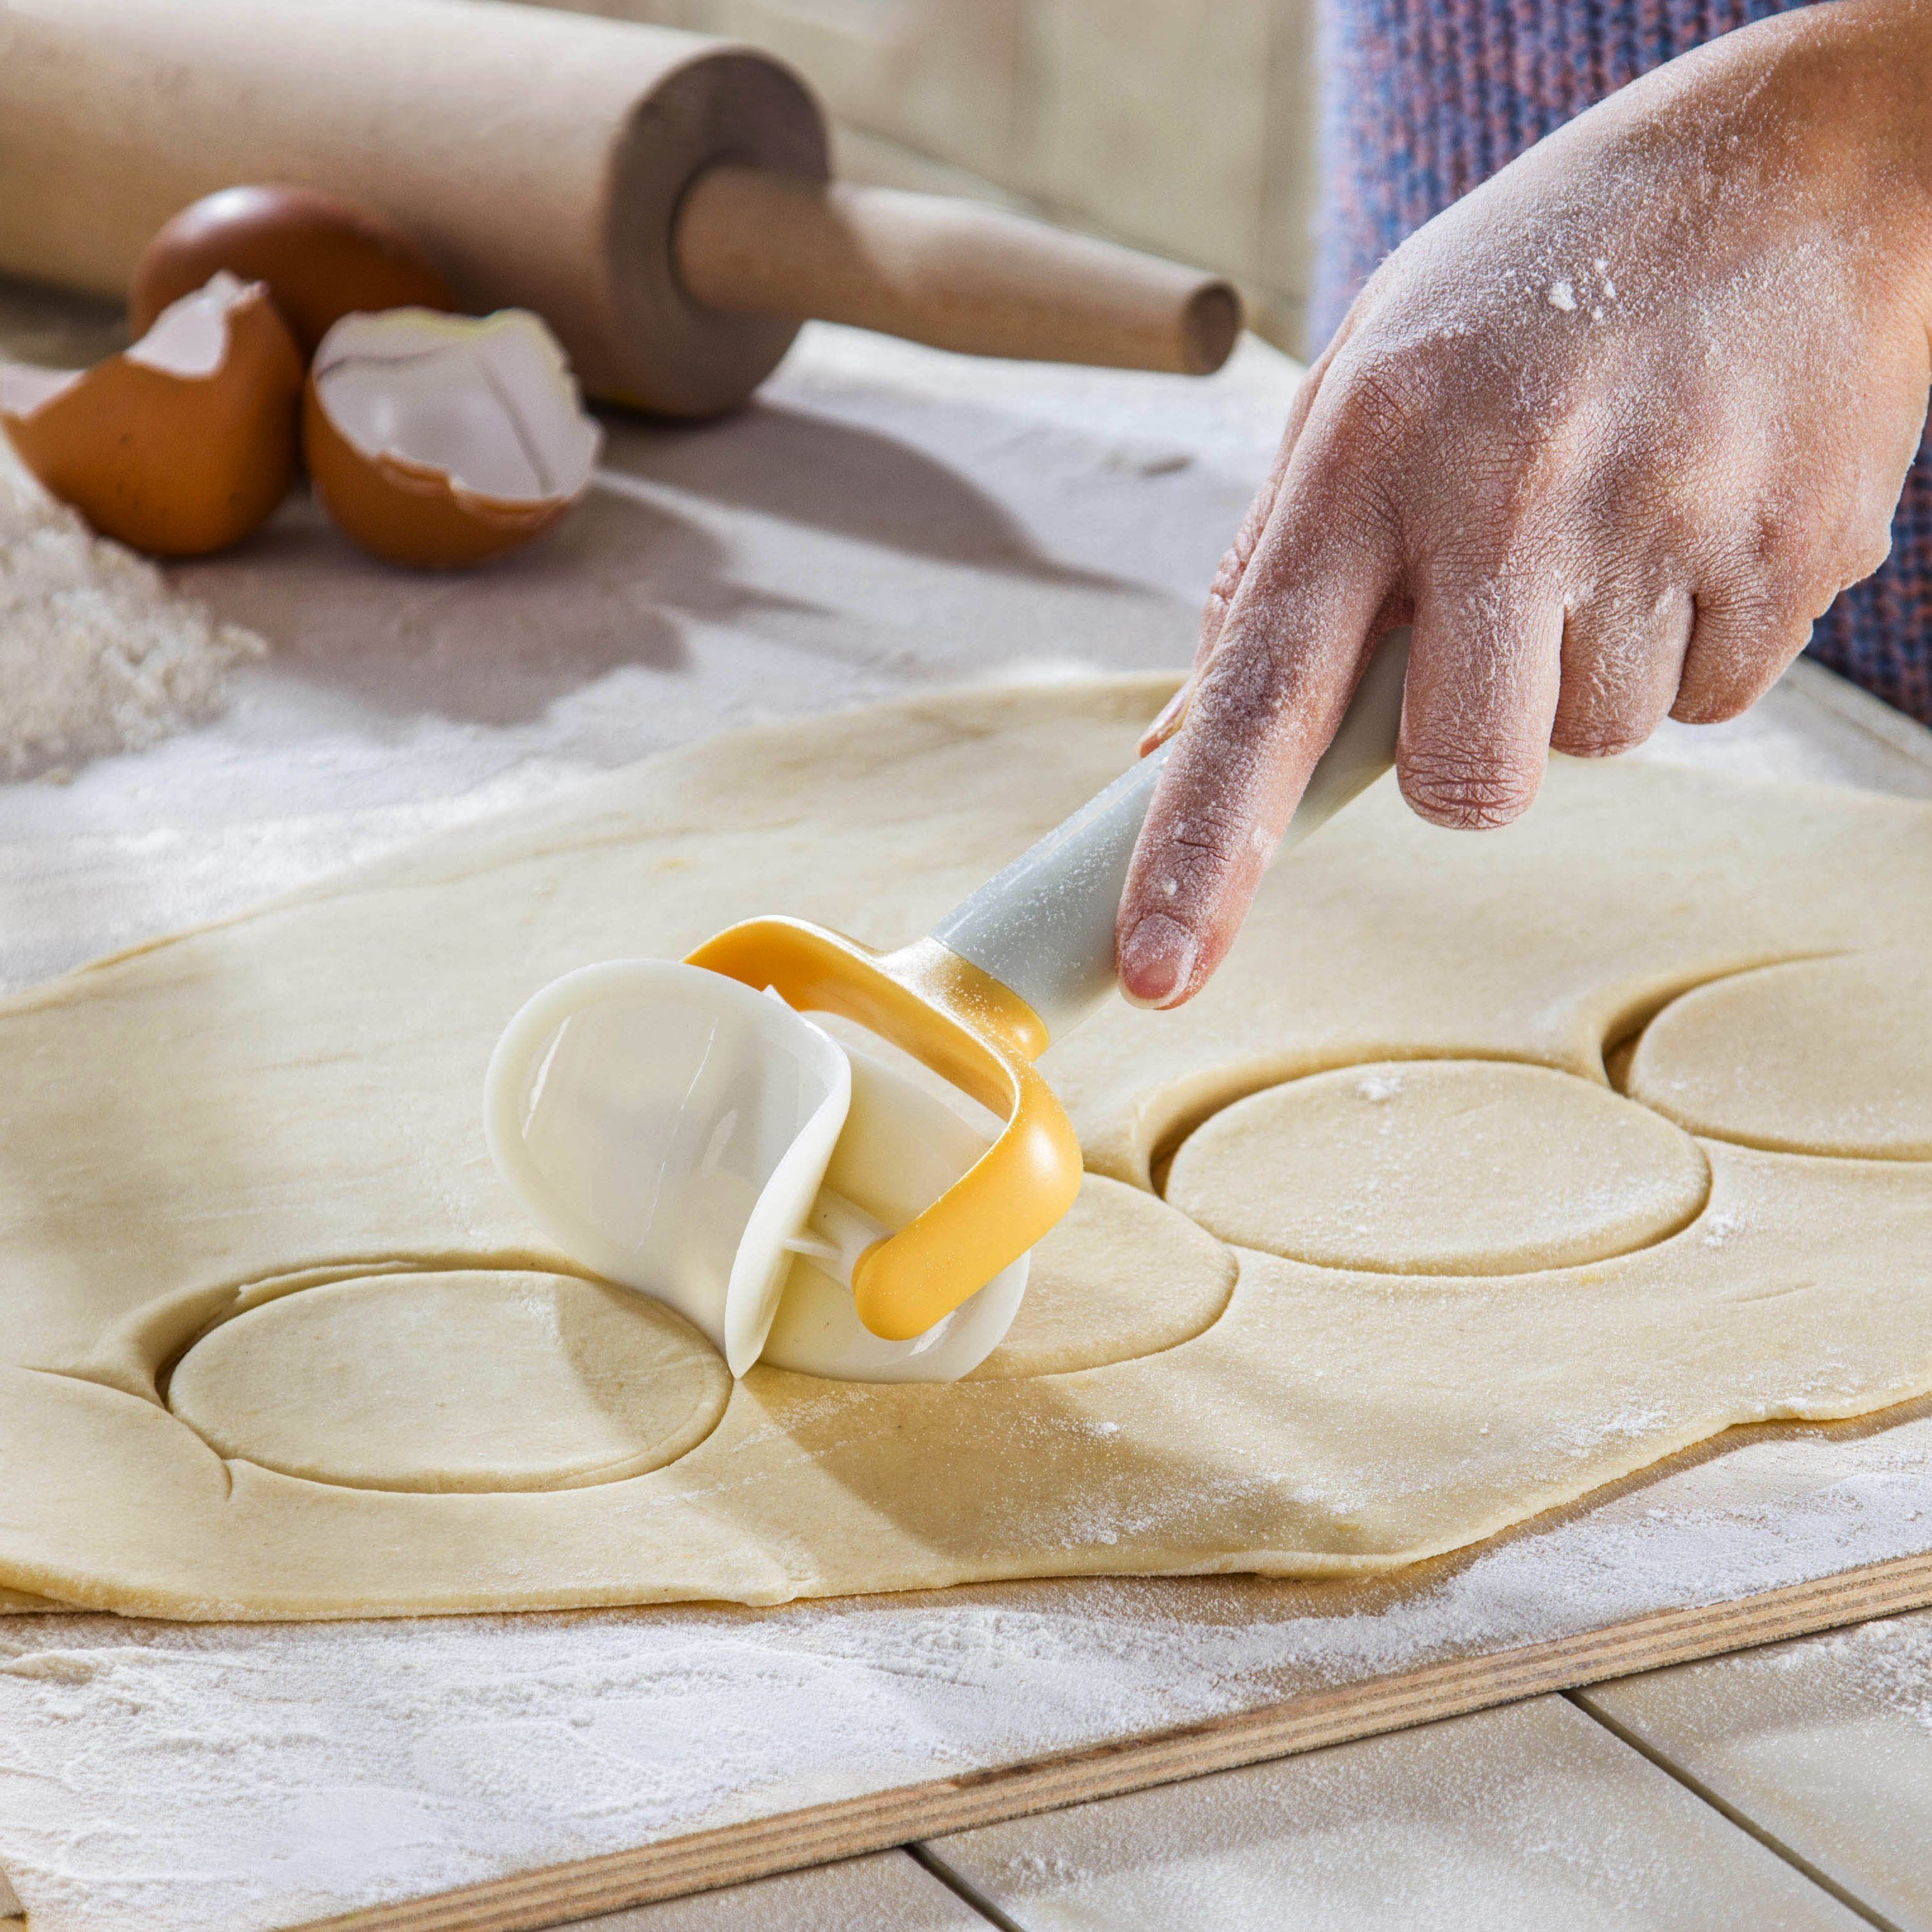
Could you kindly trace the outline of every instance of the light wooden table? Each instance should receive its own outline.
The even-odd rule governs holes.
[[[500,573],[427,581],[371,571],[344,554],[300,504],[250,552],[185,574],[191,586],[276,643],[228,718],[188,739],[85,770],[70,787],[0,787],[9,928],[0,940],[0,977],[16,985],[146,934],[220,913],[400,842],[722,725],[1049,664],[1120,669],[1184,658],[1194,598],[1264,460],[1294,374],[1258,347],[1213,383],[1034,370],[994,370],[819,331],[765,404],[736,424],[688,432],[618,424],[598,496],[562,542]],[[922,1928],[1190,1928],[1928,1926],[1932,1913],[1932,1612],[1530,1702],[592,1922],[640,1932],[920,1932]],[[1824,679],[1802,674],[1745,730],[1702,741],[1742,769],[1856,778],[1932,796],[1921,735]],[[21,292],[0,290],[0,341],[57,353],[95,325]]]

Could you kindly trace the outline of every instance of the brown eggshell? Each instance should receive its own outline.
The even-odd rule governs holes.
[[[220,364],[206,376],[178,375],[118,356],[94,366],[38,406],[0,413],[5,430],[22,460],[50,492],[76,508],[98,532],[154,556],[189,556],[224,548],[250,533],[274,511],[294,478],[302,361],[266,288],[253,286],[226,312],[226,351]]]
[[[303,452],[314,488],[334,524],[360,546],[388,562],[416,567],[453,569],[479,564],[517,548],[550,528],[574,507],[575,498],[511,502],[455,486],[444,472],[388,453],[371,457],[357,449],[336,429],[312,375],[303,390]]]
[[[456,302],[444,279],[416,244],[380,215],[310,189],[285,186],[242,186],[209,195],[182,211],[156,232],[136,266],[130,294],[130,325],[138,336],[169,304],[202,286],[219,270],[266,284],[306,362],[328,329],[345,314],[411,307],[452,311]]]

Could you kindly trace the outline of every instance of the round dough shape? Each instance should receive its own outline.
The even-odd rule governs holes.
[[[569,1488],[640,1474],[676,1460],[704,1438],[722,1414],[733,1385],[723,1361],[698,1330],[662,1304],[611,1286],[549,1274],[473,1270],[362,1276],[286,1294],[223,1322],[184,1353],[170,1381],[169,1407],[220,1454],[310,1480],[364,1488],[422,1492],[498,1492]]]
[[[1088,1174],[1073,1209],[1034,1250],[1025,1298],[1003,1342],[974,1372],[974,1379],[1000,1379],[1048,1375],[1122,1362],[1169,1349],[1205,1331],[1226,1308],[1238,1270],[1229,1251],[1154,1195],[1112,1180]]]
[[[1932,1160],[1932,964],[1916,953],[1887,951],[1782,964],[1716,981],[1690,992],[1666,1007],[1642,1034],[1629,1072],[1628,1091],[1693,1132],[1768,1150],[1910,1160]]]
[[[1642,1248],[1684,1226],[1700,1209],[1708,1189],[1708,1165],[1694,1142],[1678,1129],[1609,1090],[1550,1069],[1504,1062],[1424,1060],[1360,1066],[1294,1081],[1254,1094],[1214,1116],[1180,1146],[1168,1178],[1167,1199],[1226,1242],[1326,1267],[1384,1273],[1453,1275],[1510,1274],[1576,1265]]]

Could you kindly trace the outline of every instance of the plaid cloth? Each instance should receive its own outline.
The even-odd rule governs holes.
[[[1322,0],[1324,95],[1321,138],[1326,193],[1319,232],[1312,335],[1325,341],[1375,266],[1411,232],[1558,125],[1640,74],[1712,38],[1784,9],[1780,0]],[[1909,476],[1893,525],[1892,554],[1876,574],[1846,591],[1815,627],[1810,653],[1919,719],[1932,724],[1932,436],[1928,436]]]

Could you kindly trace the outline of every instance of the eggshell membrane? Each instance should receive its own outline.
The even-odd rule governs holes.
[[[219,270],[266,284],[306,363],[331,326],[346,314],[410,307],[449,311],[457,305],[446,282],[419,247],[380,215],[314,190],[288,186],[250,186],[226,189],[190,205],[158,230],[136,264],[130,292],[130,327],[138,335],[172,302],[202,286]]]
[[[574,506],[577,496],[512,502],[464,490],[441,470],[387,452],[369,457],[355,448],[334,425],[312,376],[303,392],[303,448],[313,484],[336,526],[358,544],[386,560],[418,567],[452,568],[479,564],[526,542],[552,526]]]
[[[266,287],[251,286],[226,310],[226,347],[219,364],[206,375],[182,375],[117,355],[80,374],[36,406],[0,413],[0,421],[22,461],[49,491],[79,512],[97,532],[156,556],[192,556],[227,548],[255,530],[278,506],[295,476],[302,361]]]
[[[531,540],[552,526],[580,501],[589,485],[589,460],[582,486],[542,496],[504,496],[464,484],[438,464],[412,458],[392,448],[362,448],[332,416],[322,380],[333,372],[330,346],[326,344],[311,369],[303,394],[303,452],[315,489],[333,522],[353,541],[386,560],[416,567],[460,568],[484,562]],[[483,320],[443,321],[437,316],[394,314],[346,322],[346,332],[388,337],[421,329],[422,340],[430,347],[467,337],[476,340],[508,321],[538,334],[545,346],[540,352],[572,410],[578,408],[577,391],[554,340],[536,318],[507,310]]]

